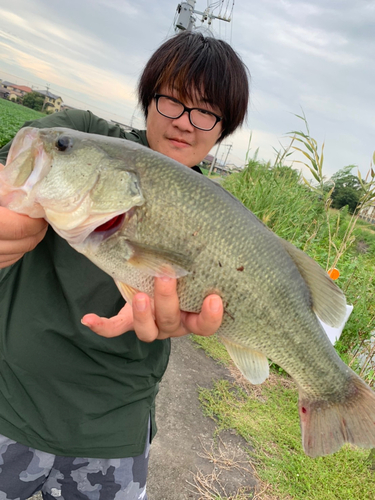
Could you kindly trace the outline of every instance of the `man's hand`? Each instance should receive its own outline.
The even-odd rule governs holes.
[[[136,294],[131,305],[127,303],[117,316],[108,319],[92,314],[85,315],[82,319],[82,323],[97,334],[108,338],[118,336],[129,330],[134,330],[141,341],[151,342],[157,339],[165,339],[171,337],[177,337],[192,333],[203,336],[209,336],[215,333],[221,325],[223,312],[222,299],[216,295],[209,295],[203,302],[202,309],[199,314],[180,311],[176,287],[177,280],[169,278],[155,278],[154,300],[152,301],[148,295],[143,293]]]
[[[27,216],[19,214],[2,207],[0,207],[0,268],[4,268],[16,262],[27,252],[32,250],[44,238],[48,225],[44,219],[34,219]]]

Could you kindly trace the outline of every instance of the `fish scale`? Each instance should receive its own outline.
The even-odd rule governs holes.
[[[218,333],[237,366],[252,383],[262,383],[269,374],[268,358],[282,367],[293,377],[299,387],[299,409],[303,445],[306,453],[314,457],[335,452],[346,442],[365,447],[375,447],[375,394],[337,355],[317,318],[334,327],[343,322],[346,311],[345,297],[323,269],[304,253],[275,235],[244,206],[217,184],[168,158],[140,145],[125,140],[87,134],[67,129],[41,129],[24,128],[17,134],[10,152],[10,160],[0,174],[0,201],[13,210],[33,216],[41,216],[34,204],[45,206],[44,216],[58,234],[113,278],[126,300],[131,301],[137,290],[153,295],[154,277],[164,275],[176,277],[180,309],[199,313],[204,298],[211,293],[220,294],[224,305],[224,317]],[[39,165],[40,176],[34,184],[26,182],[33,165],[29,162],[38,148],[43,150],[45,165]],[[70,147],[68,151],[60,151],[56,143],[61,136]],[[53,210],[47,209],[49,194],[53,200]],[[24,186],[15,185],[14,179],[25,180]],[[71,212],[66,213],[70,195],[72,199]],[[61,170],[59,178],[52,171],[57,168]],[[62,177],[64,184],[54,180]],[[85,200],[76,208],[79,199]],[[96,181],[85,184],[85,179]]]

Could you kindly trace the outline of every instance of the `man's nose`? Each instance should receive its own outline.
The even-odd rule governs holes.
[[[179,127],[188,130],[193,130],[194,128],[195,127],[191,124],[190,119],[189,113],[186,109],[184,112],[179,118],[173,119],[174,124]]]

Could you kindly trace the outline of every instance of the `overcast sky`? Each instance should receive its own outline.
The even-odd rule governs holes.
[[[230,23],[215,20],[211,27],[214,35],[230,42],[251,72],[251,102],[246,126],[225,141],[219,152],[219,159],[225,158],[229,145],[233,144],[228,161],[244,165],[250,134],[252,130],[251,155],[259,148],[259,158],[273,161],[280,142],[287,145],[286,134],[292,130],[303,130],[303,122],[294,116],[303,110],[308,120],[311,134],[320,144],[325,141],[325,174],[329,176],[346,165],[356,164],[364,175],[368,171],[375,146],[375,0],[317,0],[304,2],[299,0],[236,0]],[[174,22],[178,0],[139,1],[117,0],[0,0],[0,78],[43,89],[48,84],[51,91],[61,96],[66,104],[90,110],[99,115],[141,128],[145,125],[136,104],[135,90],[138,78],[146,62],[156,48],[174,33]],[[231,13],[232,2],[214,2],[222,6],[212,12],[217,15]],[[203,11],[210,2],[196,0],[196,10]],[[196,25],[201,26],[199,14]]]

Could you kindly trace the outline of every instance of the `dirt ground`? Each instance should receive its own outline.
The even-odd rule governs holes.
[[[172,340],[172,353],[167,371],[163,379],[157,399],[157,418],[158,432],[151,448],[147,491],[149,500],[206,500],[217,497],[235,497],[238,492],[244,492],[243,498],[251,498],[257,482],[246,452],[248,445],[243,439],[228,431],[215,435],[216,427],[214,421],[204,416],[198,398],[198,387],[211,388],[214,380],[231,377],[227,370],[206,356],[202,350],[196,348],[188,337]],[[36,495],[31,500],[41,500],[41,496]]]

